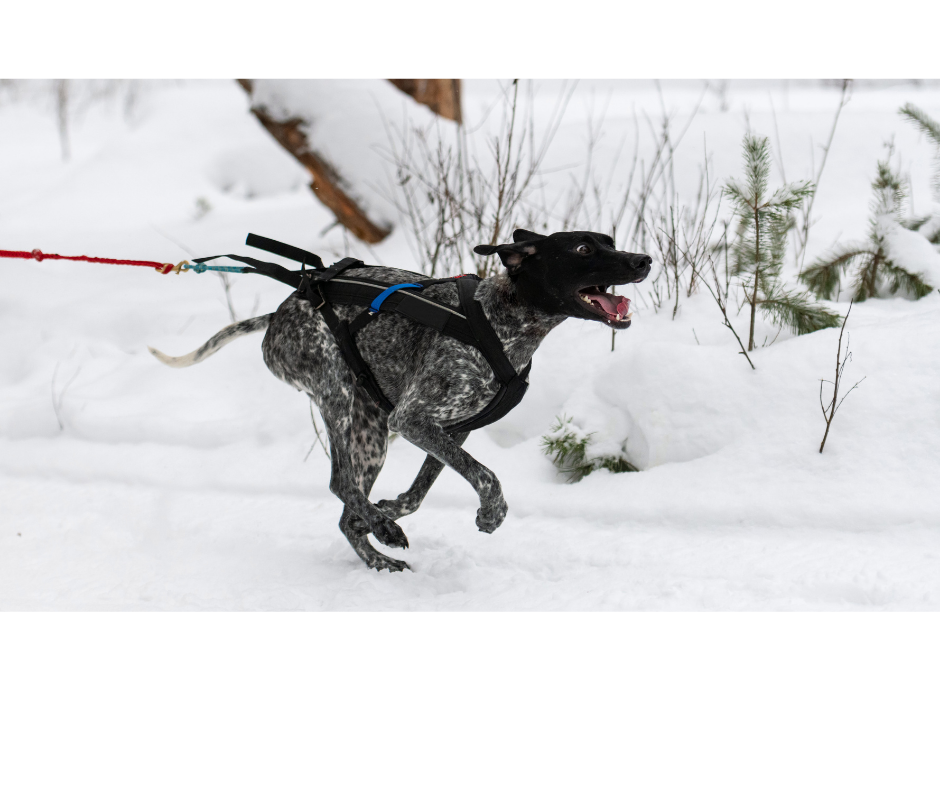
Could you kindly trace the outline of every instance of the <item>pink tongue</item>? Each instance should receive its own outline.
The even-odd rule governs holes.
[[[623,316],[627,314],[629,309],[629,299],[624,297],[603,293],[601,294],[589,294],[589,298],[600,305],[610,316]]]

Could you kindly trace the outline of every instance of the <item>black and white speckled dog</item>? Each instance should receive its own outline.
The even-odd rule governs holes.
[[[156,357],[174,368],[197,364],[240,335],[268,329],[263,342],[264,362],[276,376],[311,397],[322,414],[330,440],[332,471],[329,489],[346,504],[338,527],[368,567],[399,572],[409,565],[378,552],[367,539],[369,533],[386,546],[407,548],[408,540],[395,520],[416,511],[446,463],[472,485],[481,499],[475,522],[480,530],[491,534],[504,520],[508,509],[497,477],[460,447],[468,433],[447,434],[444,429],[482,411],[497,390],[493,370],[478,350],[393,312],[365,326],[356,338],[359,350],[385,394],[396,405],[390,415],[378,407],[357,384],[325,322],[313,305],[295,292],[274,313],[232,324],[188,356],[172,358],[150,348]],[[546,335],[568,317],[595,320],[619,330],[630,326],[629,299],[607,293],[608,287],[642,281],[652,267],[649,256],[616,251],[610,236],[589,232],[563,232],[547,236],[516,229],[512,244],[476,247],[477,254],[498,254],[506,270],[481,282],[475,294],[516,372],[523,370]],[[410,489],[395,499],[371,503],[368,496],[385,460],[389,430],[395,431],[429,455]],[[365,275],[390,284],[421,281],[428,278],[398,269],[377,267],[344,272],[346,278]],[[457,305],[457,292],[452,282],[426,287],[427,295],[443,303]],[[351,320],[362,307],[335,305],[339,318]]]

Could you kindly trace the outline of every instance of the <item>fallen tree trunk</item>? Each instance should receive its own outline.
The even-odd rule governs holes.
[[[275,120],[263,107],[252,105],[251,111],[268,132],[305,167],[312,177],[311,189],[316,197],[332,212],[338,221],[362,241],[372,244],[382,241],[391,231],[391,227],[379,225],[370,220],[363,209],[342,188],[339,176],[326,160],[309,148],[308,138],[301,128],[302,118],[290,118],[284,121]],[[253,91],[252,80],[238,79],[238,83],[251,96]]]
[[[428,107],[439,116],[452,120],[460,124],[462,120],[459,79],[392,79],[387,80],[400,90],[410,96],[416,101]]]

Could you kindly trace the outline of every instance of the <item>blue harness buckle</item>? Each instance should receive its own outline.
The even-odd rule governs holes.
[[[415,283],[404,283],[391,286],[382,291],[372,302],[368,308],[370,313],[374,314],[380,311],[382,305],[386,298],[395,291],[407,288],[423,288],[423,285]]]

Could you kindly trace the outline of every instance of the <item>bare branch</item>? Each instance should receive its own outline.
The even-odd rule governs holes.
[[[316,436],[316,440],[311,446],[304,458],[305,463],[316,444],[319,443],[328,461],[331,459],[329,450],[326,442],[322,436],[318,427],[313,406],[312,398],[309,403],[311,420]]]
[[[748,354],[740,337],[735,330],[731,322],[727,313],[726,305],[721,295],[721,287],[719,283],[713,260],[709,258],[711,265],[711,269],[715,283],[716,288],[714,291],[704,277],[701,280],[712,296],[723,315],[723,323],[734,335],[741,349],[740,353],[745,357],[752,369],[756,371],[756,369]]]
[[[850,87],[853,80],[843,79],[839,105],[836,110],[828,139],[823,149],[823,154],[819,169],[815,172],[814,183],[816,187],[810,196],[802,211],[802,227],[799,233],[798,242],[796,249],[796,258],[799,262],[799,271],[803,270],[810,229],[812,225],[811,216],[820,180],[822,176],[842,109],[847,104],[851,97]]]
[[[62,408],[66,393],[71,385],[81,372],[81,366],[78,367],[73,375],[65,384],[59,392],[56,391],[56,377],[59,366],[58,361],[53,372],[51,385],[52,399],[52,405],[59,427],[60,431],[64,430],[64,422],[62,416]]]
[[[849,338],[846,342],[846,354],[843,360],[842,355],[842,340],[846,325],[854,303],[854,299],[850,304],[840,330],[835,369],[835,381],[820,381],[820,402],[824,418],[826,422],[826,429],[818,452],[822,454],[834,416],[845,399],[865,378],[857,382],[839,399],[838,394],[845,367],[851,357],[849,350]],[[822,388],[824,382],[829,382],[833,387],[833,394],[830,403],[824,407],[822,403]]]

